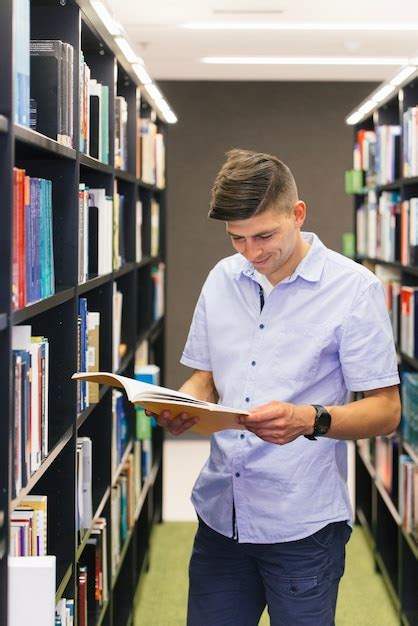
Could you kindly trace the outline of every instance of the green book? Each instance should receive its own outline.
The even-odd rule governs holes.
[[[362,193],[364,190],[364,174],[363,170],[356,170],[352,169],[345,172],[345,193],[350,194]]]
[[[353,259],[356,255],[355,236],[353,232],[347,232],[342,234],[342,253],[346,256]]]
[[[136,407],[136,438],[139,440],[151,440],[152,435],[151,430],[152,426],[151,425],[151,420],[145,413],[144,409],[140,407]]]

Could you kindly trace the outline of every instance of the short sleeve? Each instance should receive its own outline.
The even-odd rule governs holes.
[[[392,329],[386,305],[383,285],[379,282],[373,282],[364,289],[356,299],[344,325],[341,339],[339,356],[346,388],[351,391],[365,391],[399,384],[399,379],[397,361]]]
[[[192,368],[208,371],[212,371],[210,360],[206,315],[204,292],[202,291],[196,305],[186,344],[180,361],[182,364]]]

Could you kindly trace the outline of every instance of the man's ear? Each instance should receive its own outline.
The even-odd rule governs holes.
[[[302,227],[306,217],[306,205],[304,201],[298,200],[295,204],[293,208],[293,213],[295,221],[295,225],[298,227]]]

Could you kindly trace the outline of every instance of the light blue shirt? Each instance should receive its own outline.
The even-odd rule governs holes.
[[[308,252],[292,275],[275,286],[260,313],[259,286],[255,279],[254,267],[239,254],[221,260],[209,274],[198,301],[181,362],[188,367],[212,372],[220,403],[243,411],[275,400],[301,404],[341,405],[347,401],[347,392],[369,390],[399,384],[395,347],[382,285],[375,275],[362,266],[324,246],[317,236],[311,233],[301,233],[312,244]],[[199,476],[193,490],[192,501],[198,514],[209,527],[230,538],[233,534],[233,502],[235,506],[239,542],[272,543],[295,540],[311,535],[332,521],[351,520],[352,514],[347,487],[347,442],[326,438],[311,441],[302,436],[289,444],[281,446],[265,442],[249,431],[226,430],[212,436],[210,456]]]

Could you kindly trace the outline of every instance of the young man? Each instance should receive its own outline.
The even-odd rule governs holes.
[[[223,220],[237,254],[220,261],[210,273],[200,295],[181,362],[196,370],[181,389],[197,397],[251,412],[238,419],[248,430],[227,430],[212,436],[210,457],[197,480],[191,497],[200,521],[190,565],[188,626],[256,626],[267,603],[272,626],[332,626],[334,619],[338,585],[344,570],[345,546],[350,534],[351,513],[346,483],[347,465],[345,440],[388,434],[396,429],[400,420],[399,381],[393,339],[382,286],[369,270],[326,248],[315,234],[300,232],[306,216],[306,204],[299,199],[294,179],[286,165],[271,155],[232,149],[213,186],[210,218]],[[163,411],[157,422],[178,436],[198,420],[191,415],[173,416]],[[363,392],[362,400],[347,403],[347,391]]]

